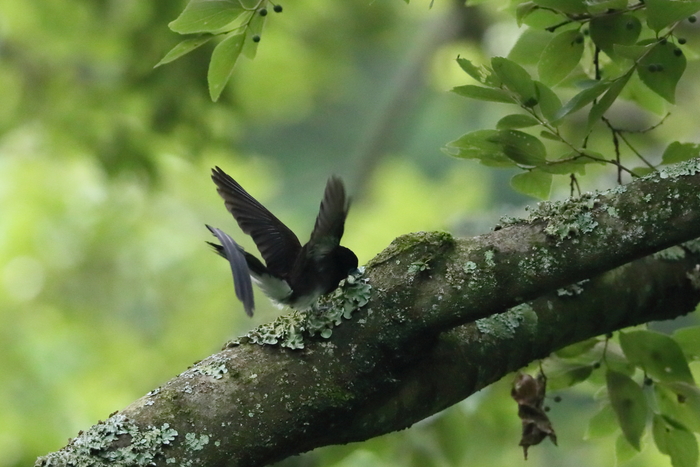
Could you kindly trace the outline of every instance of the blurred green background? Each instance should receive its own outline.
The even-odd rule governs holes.
[[[210,168],[218,164],[291,227],[304,242],[311,230],[327,176],[335,172],[347,181],[354,198],[344,241],[365,263],[401,233],[445,228],[460,234],[480,233],[526,201],[507,187],[508,174],[446,157],[439,148],[468,130],[490,126],[505,112],[498,105],[471,102],[445,91],[466,81],[454,58],[458,55],[477,57],[506,53],[519,34],[510,17],[501,16],[496,5],[467,10],[458,3],[416,1],[332,2],[301,0],[284,4],[284,13],[270,15],[255,61],[241,60],[219,103],[209,102],[205,75],[213,43],[167,66],[152,68],[180,38],[166,27],[184,9],[185,1],[87,0],[3,0],[0,4],[0,467],[31,465],[36,457],[63,446],[69,438],[220,348],[222,343],[279,314],[258,292],[256,317],[248,320],[235,298],[227,264],[208,250],[205,222],[226,230],[250,249],[254,245],[236,229],[209,177]],[[404,432],[349,446],[324,448],[286,462],[293,465],[356,466],[468,466],[517,465],[523,464],[516,405],[509,399],[510,377]],[[614,465],[614,437],[583,441],[586,422],[596,411],[590,387],[568,391],[552,413],[561,447],[546,442],[530,451],[529,466]],[[669,465],[669,461],[650,448],[628,465]]]

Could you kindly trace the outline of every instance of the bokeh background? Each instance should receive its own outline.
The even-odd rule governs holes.
[[[184,8],[186,1],[100,0],[3,0],[0,4],[0,467],[31,466],[37,456],[60,448],[73,436],[220,348],[222,343],[279,314],[258,292],[256,317],[248,320],[234,296],[228,265],[208,250],[205,222],[226,230],[250,250],[253,243],[243,237],[224,208],[209,177],[210,168],[219,164],[305,240],[311,231],[327,176],[334,173],[344,177],[354,197],[344,241],[365,263],[399,235],[413,231],[443,229],[464,235],[486,232],[501,215],[517,212],[528,200],[508,188],[509,174],[445,156],[440,148],[467,131],[491,126],[509,110],[495,104],[468,101],[446,91],[467,79],[454,61],[458,54],[477,60],[507,53],[520,32],[496,1],[466,9],[460,2],[416,1],[408,5],[398,0],[332,2],[307,0],[284,3],[283,14],[270,14],[255,61],[241,59],[219,103],[210,102],[205,79],[212,43],[164,67],[152,68],[180,38],[166,27]],[[523,465],[516,405],[509,399],[510,376],[458,405],[403,432],[352,445],[326,448],[286,461],[287,466],[471,466]],[[551,413],[560,440],[558,449],[547,441],[530,451],[529,466],[614,465],[615,436],[584,440],[587,422],[597,411],[592,389],[584,385],[565,393]],[[627,465],[671,465],[650,445]],[[691,132],[681,110],[674,132]],[[612,176],[588,181],[586,187],[608,184]],[[564,183],[555,193],[568,192]]]

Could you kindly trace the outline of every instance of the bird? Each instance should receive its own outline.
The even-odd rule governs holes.
[[[220,229],[205,225],[221,244],[208,242],[216,253],[229,261],[233,278],[236,296],[241,301],[248,316],[253,316],[255,306],[252,285],[254,281],[274,304],[300,310],[308,309],[319,297],[335,290],[340,281],[357,270],[358,260],[354,252],[340,244],[350,204],[342,180],[334,175],[328,179],[316,221],[308,242],[302,246],[296,235],[266,208],[254,198],[237,182],[217,166],[212,171],[211,177],[226,208],[232,215],[244,233],[251,236],[265,263],[252,254],[246,251],[227,234]]]

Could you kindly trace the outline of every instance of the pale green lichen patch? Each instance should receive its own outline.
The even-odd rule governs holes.
[[[294,311],[278,318],[274,321],[258,327],[235,341],[229,342],[227,346],[234,346],[245,342],[262,345],[278,345],[292,349],[304,349],[304,335],[313,336],[317,334],[326,339],[332,335],[332,329],[342,323],[343,319],[351,319],[353,312],[366,305],[370,299],[371,287],[366,278],[362,278],[363,271],[361,267],[359,274],[349,276],[340,283],[338,288],[332,293],[319,299],[318,303],[309,310],[299,311]]]
[[[676,245],[660,251],[652,255],[655,259],[670,260],[677,260],[684,259],[686,255],[685,250],[680,246]]]
[[[495,254],[493,250],[487,250],[484,254],[484,255],[486,266],[491,267],[495,267],[495,263],[494,258]]]
[[[425,261],[415,261],[417,262],[413,262],[409,265],[408,272],[411,275],[415,275],[419,273],[430,269],[429,264]]]
[[[226,365],[227,360],[221,356],[217,354],[206,359],[194,366],[189,370],[192,372],[211,377],[215,379],[222,379],[224,375],[228,373],[228,369]]]
[[[692,286],[696,289],[700,289],[700,265],[696,265],[694,269],[691,271],[686,273],[686,277],[690,280]]]
[[[598,222],[593,218],[593,209],[600,204],[600,200],[596,194],[585,194],[579,199],[574,201],[570,200],[566,202],[545,202],[539,203],[537,207],[530,216],[529,221],[544,220],[548,223],[544,230],[547,235],[555,237],[560,241],[573,238],[583,234],[591,232],[598,226]]]
[[[658,177],[661,179],[665,179],[675,177],[693,175],[700,173],[700,160],[696,159],[690,159],[690,160],[675,164],[665,166],[659,170]]]
[[[690,252],[694,254],[700,254],[700,238],[696,239],[683,243],[682,246]]]
[[[477,269],[477,265],[475,262],[471,261],[467,261],[464,265],[463,270],[464,268],[464,272],[469,274],[471,273],[475,273]]]
[[[178,435],[177,431],[173,429],[166,423],[159,428],[155,427],[140,428],[121,414],[117,414],[81,433],[75,438],[62,450],[38,459],[35,465],[45,467],[96,467],[120,465],[125,466],[143,467],[154,464],[156,457],[162,455],[165,447],[170,445]]]
[[[524,303],[511,308],[506,312],[491,316],[487,318],[479,319],[475,323],[481,333],[501,338],[508,338],[514,336],[516,331],[523,326],[533,329],[537,324],[538,318],[536,313],[529,304]]]
[[[583,284],[590,281],[589,279],[585,279],[579,282],[557,289],[557,295],[561,297],[564,296],[575,296],[580,294],[584,291]]]
[[[209,443],[209,435],[203,434],[199,437],[197,437],[197,434],[191,432],[186,434],[184,444],[186,448],[192,451],[198,451],[204,449],[204,446]]]

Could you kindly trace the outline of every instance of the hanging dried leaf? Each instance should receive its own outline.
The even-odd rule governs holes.
[[[548,436],[554,444],[557,445],[556,435],[549,419],[544,410],[544,401],[546,393],[546,378],[543,373],[539,373],[536,379],[530,375],[518,373],[514,382],[511,394],[512,398],[518,403],[518,415],[522,421],[522,436],[519,445],[523,447],[524,453],[524,458],[527,459],[528,447],[538,444]]]

